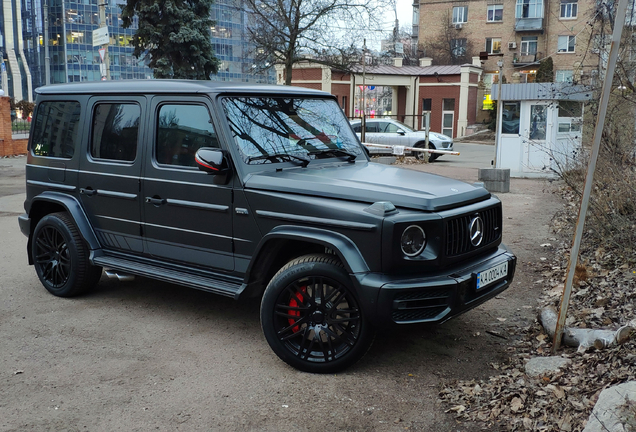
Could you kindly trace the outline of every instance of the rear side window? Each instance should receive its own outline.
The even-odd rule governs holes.
[[[43,101],[38,104],[33,131],[32,142],[32,153],[36,156],[52,157],[69,159],[73,157],[75,148],[78,141],[78,128],[81,108],[79,102],[75,101]]]
[[[131,162],[135,160],[137,150],[140,115],[140,106],[133,103],[101,103],[95,105],[92,122],[91,156],[95,159],[105,159],[119,161]]]
[[[191,167],[196,167],[195,158],[196,151],[202,147],[219,147],[215,131],[207,108],[202,105],[167,104],[160,107],[157,125],[158,125],[156,148],[156,154],[157,162],[161,164]]]

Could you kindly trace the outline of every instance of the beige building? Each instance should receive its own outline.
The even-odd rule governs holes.
[[[473,0],[469,1],[437,0],[414,0],[414,17],[419,17],[417,26],[419,46],[425,47],[436,38],[446,38],[451,51],[458,55],[465,54],[470,57],[488,54],[487,60],[481,60],[484,71],[483,79],[486,96],[492,83],[498,82],[498,61],[503,60],[503,73],[508,83],[516,82],[529,83],[534,81],[539,61],[548,57],[552,58],[554,66],[554,81],[561,82],[587,83],[598,68],[599,59],[591,34],[595,0]]]

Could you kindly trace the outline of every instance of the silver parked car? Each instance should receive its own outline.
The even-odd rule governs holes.
[[[366,129],[365,142],[374,144],[393,145],[398,145],[408,147],[425,147],[425,131],[415,131],[410,127],[396,120],[388,119],[371,119],[366,121]],[[433,149],[453,151],[453,139],[445,135],[433,132],[429,132],[429,148]],[[383,154],[392,153],[390,149],[368,147],[370,154]],[[358,137],[360,138],[361,126],[361,120],[351,120],[351,124]],[[426,152],[413,152],[413,156],[421,160],[426,156]],[[441,154],[429,153],[429,163],[438,158]]]

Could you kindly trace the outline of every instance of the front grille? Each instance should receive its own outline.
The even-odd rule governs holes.
[[[446,256],[451,257],[460,255],[474,250],[483,248],[498,240],[501,236],[502,216],[501,207],[497,206],[492,208],[451,219],[446,222]],[[476,247],[472,245],[470,241],[469,228],[471,220],[478,214],[484,222],[483,226],[484,236],[480,245]]]

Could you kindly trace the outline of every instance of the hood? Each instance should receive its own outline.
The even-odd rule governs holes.
[[[432,174],[375,163],[358,162],[351,165],[310,165],[306,168],[295,168],[278,171],[273,171],[251,174],[246,180],[245,187],[250,189],[274,191],[370,203],[381,201],[389,201],[398,207],[429,211],[438,211],[457,207],[488,199],[491,195],[486,189],[474,186],[464,182]]]

